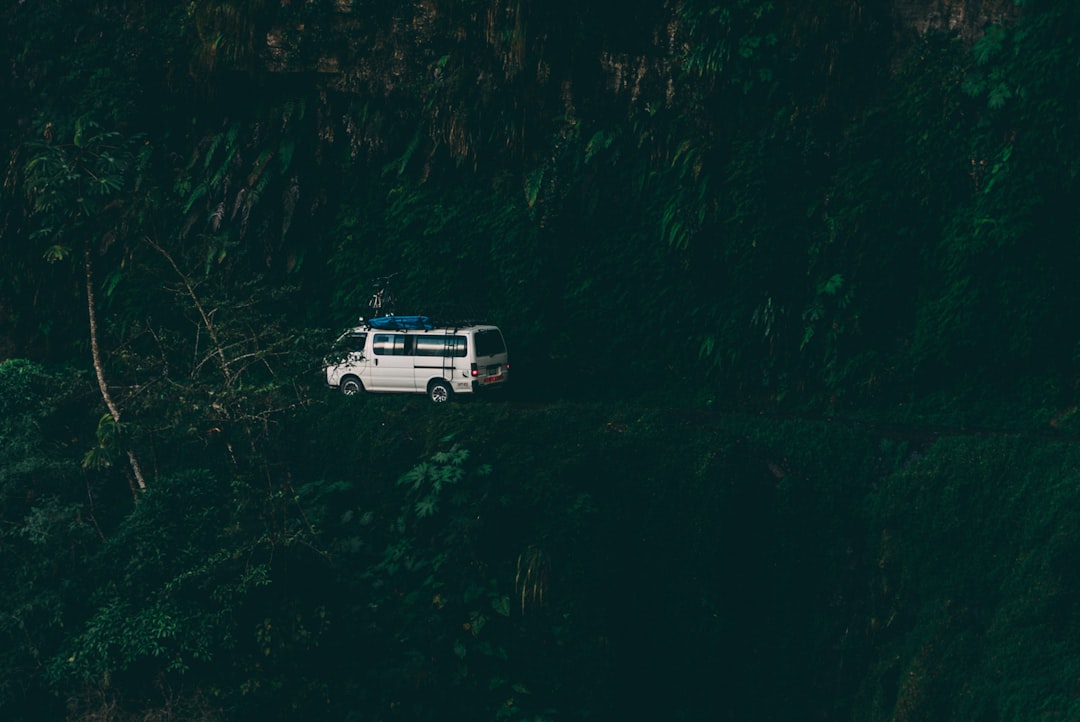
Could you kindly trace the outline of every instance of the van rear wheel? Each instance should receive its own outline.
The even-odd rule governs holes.
[[[450,400],[452,394],[452,390],[446,381],[437,380],[430,383],[428,389],[429,397],[433,403],[444,403]]]
[[[361,381],[356,376],[347,376],[342,378],[339,385],[340,391],[345,395],[350,396],[360,394],[363,390],[363,386]]]

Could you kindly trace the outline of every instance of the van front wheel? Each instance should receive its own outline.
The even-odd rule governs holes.
[[[363,386],[361,381],[356,376],[347,376],[341,379],[339,387],[341,392],[345,395],[350,396],[360,394],[363,390]]]
[[[452,390],[448,384],[444,381],[432,381],[428,389],[429,397],[433,403],[443,403],[451,399],[452,394]]]

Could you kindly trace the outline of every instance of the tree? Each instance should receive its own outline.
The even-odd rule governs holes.
[[[0,361],[0,572],[6,581],[0,599],[0,716],[6,720],[35,720],[48,716],[63,717],[62,706],[48,692],[48,686],[41,674],[42,664],[56,649],[64,635],[63,624],[78,607],[86,589],[79,588],[86,569],[86,559],[100,543],[104,521],[99,519],[96,504],[98,493],[95,473],[80,469],[78,447],[84,435],[78,426],[83,414],[78,399],[81,378],[22,359]]]
[[[90,349],[98,386],[113,428],[120,430],[121,410],[109,388],[101,349],[95,289],[94,259],[108,251],[113,244],[124,244],[138,224],[137,207],[129,199],[134,195],[133,167],[140,139],[122,139],[119,133],[106,131],[93,121],[85,118],[77,122],[71,142],[56,142],[50,138],[33,146],[23,172],[26,193],[40,225],[31,238],[45,244],[44,258],[52,263],[80,255],[85,277],[85,297],[88,316]],[[132,493],[136,498],[146,487],[146,480],[134,449],[129,446],[125,450],[132,475]],[[110,283],[118,282],[122,269],[115,267],[110,275]]]

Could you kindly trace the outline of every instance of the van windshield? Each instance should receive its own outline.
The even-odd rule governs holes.
[[[367,333],[362,333],[348,332],[340,337],[334,344],[333,349],[338,352],[361,352],[364,350]]]
[[[497,330],[482,330],[477,332],[475,336],[476,342],[476,352],[477,356],[492,356],[506,352],[505,344],[501,333]]]

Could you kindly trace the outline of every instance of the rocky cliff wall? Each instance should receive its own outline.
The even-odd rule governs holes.
[[[901,42],[919,37],[929,32],[940,31],[954,33],[967,40],[977,39],[988,25],[1011,22],[1018,14],[1019,10],[1013,0],[892,0],[892,15],[898,38]]]

